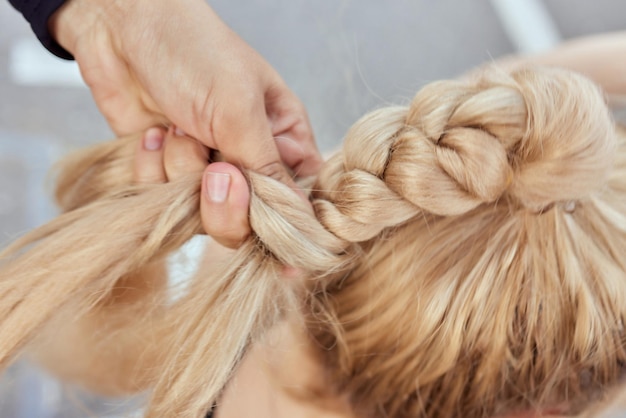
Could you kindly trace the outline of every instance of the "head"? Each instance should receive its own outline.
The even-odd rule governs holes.
[[[489,70],[472,82],[444,81],[425,86],[408,107],[385,108],[364,116],[348,133],[343,148],[324,165],[311,194],[314,214],[288,187],[252,172],[247,173],[252,191],[250,219],[254,233],[224,269],[209,272],[173,309],[171,338],[147,416],[199,416],[216,399],[246,348],[287,310],[297,304],[337,392],[349,396],[355,409],[375,417],[483,417],[563,406],[573,413],[617,381],[626,355],[622,319],[626,303],[626,180],[626,155],[599,90],[582,76],[558,70],[528,69],[509,74]],[[199,177],[162,185],[136,187],[129,184],[132,140],[104,145],[68,160],[59,178],[58,200],[69,212],[8,250],[11,255],[35,241],[41,242],[3,266],[0,280],[19,275],[11,284],[18,290],[0,299],[0,341],[9,341],[0,356],[5,361],[34,334],[36,327],[63,304],[82,299],[88,307],[118,280],[179,245],[198,230]],[[307,275],[304,287],[286,286],[280,276],[282,265],[296,266]],[[85,244],[78,233],[87,227],[98,230],[99,242]],[[63,259],[63,268],[77,264],[72,280],[58,281],[65,273],[56,258]],[[31,296],[32,289],[56,296],[51,304]],[[46,272],[34,272],[25,265],[47,262]],[[84,262],[97,245],[100,256]],[[9,325],[22,324],[18,333]]]
[[[331,280],[313,293],[312,334],[327,351],[325,359],[340,390],[350,394],[356,407],[375,416],[412,417],[485,417],[524,411],[561,410],[576,412],[618,379],[625,356],[622,318],[626,304],[626,272],[622,254],[626,251],[623,143],[619,144],[601,94],[587,79],[558,70],[523,70],[512,74],[486,73],[474,84],[443,82],[431,84],[418,93],[408,108],[381,109],[359,120],[348,133],[343,149],[321,172],[314,200],[321,223],[343,239],[360,242],[360,259],[348,272]]]

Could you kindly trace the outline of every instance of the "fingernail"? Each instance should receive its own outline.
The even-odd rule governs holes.
[[[175,136],[185,136],[185,132],[181,129],[179,127],[175,127],[174,132]]]
[[[163,134],[161,130],[157,128],[151,128],[146,131],[143,140],[143,146],[145,150],[150,151],[156,151],[162,148],[164,138]]]
[[[207,193],[210,201],[217,203],[224,203],[228,195],[231,178],[230,174],[215,172],[208,172],[206,175],[207,179],[206,183]]]

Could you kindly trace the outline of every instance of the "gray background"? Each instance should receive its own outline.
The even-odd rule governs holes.
[[[481,63],[515,51],[514,42],[489,0],[215,0],[210,2],[227,23],[266,58],[278,71],[307,106],[320,147],[325,151],[337,146],[347,128],[367,110],[389,103],[405,103],[424,84],[433,80],[455,76]],[[86,88],[65,86],[46,82],[23,84],[10,72],[21,42],[32,43],[33,37],[27,24],[5,1],[0,0],[0,247],[21,233],[44,221],[54,213],[48,202],[43,180],[50,163],[71,148],[113,137],[104,120],[99,114]],[[62,386],[33,368],[21,363],[11,369],[0,382],[0,418],[113,416],[120,411],[112,401],[93,401],[90,396]],[[625,29],[626,3],[622,0],[544,0],[543,3],[560,35],[564,38]],[[529,33],[535,30],[533,21],[526,23]],[[39,72],[45,72],[46,66],[42,64]],[[165,56],[161,65],[168,65]],[[36,61],[28,65],[39,67]],[[518,3],[526,0],[507,0]]]

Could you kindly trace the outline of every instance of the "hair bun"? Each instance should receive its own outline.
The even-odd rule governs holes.
[[[524,207],[539,211],[555,202],[575,200],[587,196],[604,182],[615,144],[612,121],[599,89],[590,81],[580,75],[562,70],[538,68],[521,70],[509,75],[493,70],[485,72],[475,85],[454,81],[435,82],[427,86],[416,95],[407,114],[405,128],[397,135],[384,176],[388,186],[416,205],[433,213],[444,215],[462,214],[482,204],[495,201],[504,195],[511,196]]]
[[[525,206],[535,210],[540,210],[554,203],[580,199],[590,195],[604,184],[611,166],[616,145],[615,127],[602,94],[597,86],[579,74],[557,69],[521,70],[511,75],[517,84],[526,104],[528,114],[526,133],[512,151],[515,174],[509,193]]]

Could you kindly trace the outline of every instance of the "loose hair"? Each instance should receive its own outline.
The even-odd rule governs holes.
[[[166,336],[146,386],[153,388],[146,417],[201,417],[217,399],[247,348],[289,309],[299,309],[337,392],[348,394],[356,410],[375,417],[478,417],[565,404],[575,413],[619,379],[626,356],[623,320],[626,298],[626,152],[598,87],[582,76],[561,70],[534,68],[506,73],[490,68],[471,81],[440,81],[423,87],[408,107],[382,108],[363,117],[349,130],[342,149],[323,166],[310,195],[314,211],[287,186],[251,171],[245,171],[251,188],[250,219],[253,233],[228,262],[194,281],[188,294],[160,311],[159,334]],[[65,305],[87,311],[105,302],[118,283],[138,274],[201,231],[199,209],[201,172],[166,184],[133,185],[131,175],[135,136],[99,145],[66,159],[58,172],[56,198],[64,214],[15,242],[0,254],[0,366],[6,366]],[[295,266],[307,276],[303,290],[279,277],[283,265]]]

